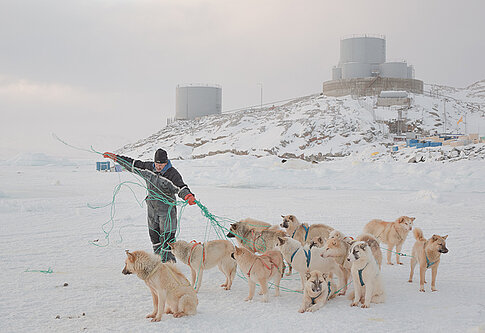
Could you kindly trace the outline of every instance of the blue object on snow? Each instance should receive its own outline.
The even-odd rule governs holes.
[[[96,170],[98,171],[102,171],[109,170],[110,168],[110,162],[108,161],[104,162],[96,162]]]
[[[392,149],[392,151],[398,151],[398,146],[393,146]]]
[[[122,172],[122,170],[123,170],[121,165],[115,164],[115,172]]]

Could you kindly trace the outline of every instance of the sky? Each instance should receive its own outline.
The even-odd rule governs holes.
[[[82,156],[88,153],[67,146],[53,138],[54,134],[73,146],[101,151],[114,150],[124,145],[149,136],[166,126],[166,119],[175,115],[175,92],[177,84],[194,83],[220,84],[223,92],[223,112],[260,103],[262,86],[264,103],[319,93],[323,82],[331,79],[331,68],[338,63],[340,38],[354,34],[381,34],[386,36],[387,60],[404,60],[415,67],[416,78],[426,82],[462,88],[485,78],[485,40],[482,35],[485,30],[485,1],[413,0],[408,1],[378,0],[365,1],[287,0],[252,1],[206,0],[185,0],[149,1],[145,0],[49,1],[0,0],[0,159],[8,159],[20,153],[42,152],[59,156]]]

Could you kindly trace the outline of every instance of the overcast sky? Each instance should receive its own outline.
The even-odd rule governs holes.
[[[182,83],[217,83],[223,88],[223,111],[260,103],[260,83],[262,83],[264,103],[321,92],[322,82],[331,79],[331,67],[338,63],[340,37],[355,34],[381,34],[386,36],[388,60],[406,60],[415,67],[416,78],[425,82],[464,87],[485,78],[485,1],[413,0],[408,1],[316,0],[283,1],[179,0],[168,1],[118,0],[46,1],[0,0],[0,158],[9,158],[20,152],[44,152],[55,155],[71,155],[80,153],[51,138],[53,132],[71,144],[87,148],[91,145],[101,151],[115,149],[129,142],[149,136],[165,126],[167,118],[175,115],[175,87]]]

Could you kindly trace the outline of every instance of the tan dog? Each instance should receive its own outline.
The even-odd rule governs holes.
[[[354,298],[350,306],[356,306],[360,303],[362,303],[362,308],[368,308],[371,302],[376,303],[381,303],[385,301],[385,296],[379,268],[370,248],[368,244],[362,241],[358,241],[353,243],[349,251],[348,259],[352,264],[351,269],[351,273],[354,284],[354,295],[349,295]]]
[[[190,267],[191,273],[192,286],[196,287],[196,292],[198,292],[202,283],[203,271],[213,268],[217,265],[219,269],[226,277],[226,281],[221,286],[226,290],[230,290],[236,271],[237,264],[231,255],[235,248],[229,240],[217,240],[209,241],[203,244],[195,242],[189,243],[183,240],[179,240],[173,243],[168,243],[177,259]]]
[[[299,241],[303,245],[307,244],[313,239],[317,237],[322,236],[325,240],[329,238],[330,232],[334,230],[333,228],[324,224],[315,224],[309,225],[305,223],[300,223],[297,218],[293,215],[289,215],[283,216],[282,214],[283,221],[280,225],[281,227],[286,229],[286,233],[291,237]]]
[[[275,296],[279,296],[280,291],[279,289],[280,281],[283,275],[285,268],[282,255],[279,251],[269,251],[262,255],[257,255],[244,248],[240,248],[236,246],[233,256],[241,270],[246,276],[248,278],[249,294],[245,300],[249,301],[253,299],[255,291],[256,283],[259,283],[261,287],[261,293],[263,296],[263,302],[268,302],[268,281],[273,279],[275,286]]]
[[[322,257],[323,249],[315,247],[310,248],[309,245],[302,246],[300,242],[290,237],[279,238],[279,248],[284,258],[300,275],[303,291],[306,279],[305,273],[317,270],[323,273],[331,274],[331,273],[336,275],[339,281],[339,294],[343,295],[346,291],[344,273],[340,265],[337,264],[333,258]]]
[[[195,292],[186,278],[172,263],[161,263],[160,257],[143,251],[135,251],[131,253],[127,250],[127,258],[122,273],[126,275],[136,273],[139,278],[145,281],[151,292],[154,310],[145,317],[152,318],[152,321],[160,321],[166,305],[166,313],[172,313],[175,318],[196,314],[196,309],[198,304],[198,300]]]
[[[399,252],[401,252],[402,246],[410,230],[412,230],[414,217],[401,216],[393,222],[387,222],[377,219],[371,221],[365,225],[363,232],[368,233],[376,237],[379,242],[387,244],[388,248],[387,257],[387,264],[392,265],[391,258],[391,252],[395,245],[396,249],[396,262],[401,265]]]
[[[251,219],[250,218],[231,224],[227,237],[235,237],[239,245],[253,252],[263,253],[270,250],[274,249],[278,241],[278,237],[282,237],[286,236],[285,231],[280,229],[277,225],[273,226],[267,223]]]
[[[305,273],[306,280],[304,288],[303,303],[299,310],[300,313],[307,312],[312,312],[316,311],[325,305],[328,300],[336,296],[336,285],[328,278],[327,274],[315,270],[315,271]]]
[[[347,289],[347,284],[350,277],[350,272],[351,264],[347,259],[351,238],[345,237],[340,231],[335,230],[330,233],[329,239],[324,243],[322,247],[323,251],[321,255],[324,258],[333,258],[342,270],[343,274],[343,283],[345,286],[343,292],[344,295]],[[314,243],[320,244],[322,241],[322,239],[316,239]]]
[[[420,269],[420,291],[424,293],[425,274],[427,269],[431,267],[432,273],[431,291],[437,291],[435,286],[438,267],[440,262],[440,257],[442,253],[447,253],[446,242],[448,235],[444,236],[434,235],[429,239],[424,238],[422,230],[420,228],[416,228],[412,231],[416,240],[412,250],[411,268],[410,273],[409,282],[412,282],[415,267],[416,263],[419,263]]]

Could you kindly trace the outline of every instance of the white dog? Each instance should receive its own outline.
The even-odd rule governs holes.
[[[385,301],[385,296],[379,268],[377,263],[368,244],[362,241],[356,241],[351,247],[349,251],[348,260],[352,263],[351,272],[354,284],[354,296],[351,306],[357,306],[361,301],[362,305],[362,308],[367,308],[370,306],[370,302],[377,303],[381,303]]]
[[[333,273],[337,276],[339,281],[338,290],[342,290],[344,287],[344,273],[340,266],[336,262],[333,258],[324,258],[320,255],[323,253],[323,249],[315,247],[310,248],[309,245],[302,246],[300,242],[290,237],[278,237],[279,241],[278,245],[284,258],[300,275],[303,290],[305,286],[306,278],[305,273],[316,270],[328,274]]]

